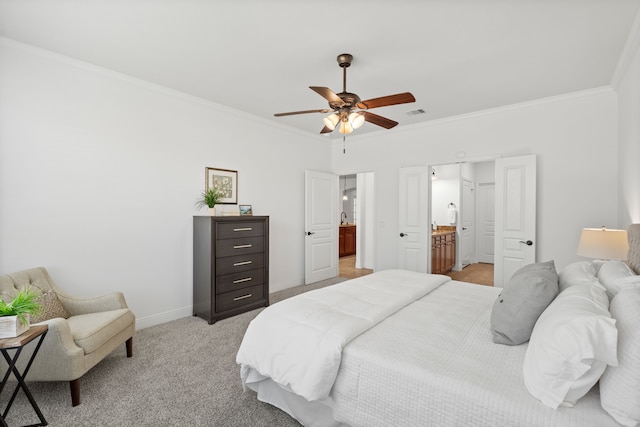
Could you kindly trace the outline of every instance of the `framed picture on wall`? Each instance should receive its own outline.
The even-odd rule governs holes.
[[[216,188],[222,195],[222,199],[217,203],[222,204],[237,204],[238,176],[237,171],[231,170],[213,168],[205,167],[205,176],[206,180],[205,191],[207,191],[211,188]]]
[[[241,216],[251,216],[252,214],[252,205],[239,205],[239,211]]]

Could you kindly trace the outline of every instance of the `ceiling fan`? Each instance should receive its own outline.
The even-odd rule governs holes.
[[[395,127],[398,122],[370,112],[368,110],[374,108],[415,102],[415,98],[410,92],[406,92],[362,101],[358,95],[346,91],[346,70],[351,64],[354,56],[345,53],[338,56],[336,61],[343,70],[343,91],[337,94],[327,87],[315,86],[309,87],[327,100],[330,108],[279,113],[273,115],[277,117],[292,115],[312,113],[333,113],[323,119],[325,125],[320,134],[331,133],[337,127],[340,133],[347,134],[358,128],[366,121],[387,129]]]

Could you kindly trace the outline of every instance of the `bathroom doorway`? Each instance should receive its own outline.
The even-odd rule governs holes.
[[[374,172],[368,172],[339,175],[339,200],[338,204],[340,208],[339,239],[339,277],[354,278],[373,273],[375,256],[374,227],[374,214],[375,210],[374,195]]]
[[[493,285],[493,257],[495,222],[495,196],[492,190],[495,186],[495,161],[476,162],[436,165],[431,167],[431,189],[432,193],[430,209],[432,224],[432,235],[436,235],[436,230],[442,229],[446,231],[453,227],[455,234],[455,262],[451,263],[452,268],[445,273],[457,280]]]

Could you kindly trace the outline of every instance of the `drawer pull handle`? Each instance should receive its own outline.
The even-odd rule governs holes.
[[[233,247],[234,249],[251,248],[252,246],[252,244],[246,244],[244,245],[234,245]]]
[[[232,300],[237,301],[252,297],[252,294],[246,294],[248,295],[238,296],[240,297],[236,297]]]
[[[234,232],[245,231],[251,231],[252,229],[252,227],[246,227],[242,228],[234,228],[233,230]]]
[[[242,262],[238,262],[233,264],[233,266],[241,266],[245,265],[252,264],[252,261],[244,261]]]
[[[247,277],[249,278],[245,278],[236,280],[233,281],[234,284],[241,283],[249,281],[253,280],[252,279],[251,277]]]

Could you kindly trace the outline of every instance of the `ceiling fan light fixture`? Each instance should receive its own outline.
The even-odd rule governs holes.
[[[351,64],[354,57],[350,54],[340,54],[337,58],[338,64],[343,72],[343,85],[342,92],[336,93],[327,87],[319,86],[309,86],[309,88],[324,98],[328,103],[329,108],[295,111],[273,114],[277,117],[313,113],[329,113],[333,110],[331,114],[323,119],[325,125],[319,134],[328,134],[334,131],[339,123],[339,132],[345,135],[360,127],[366,121],[386,129],[390,129],[398,125],[398,122],[367,111],[353,111],[357,108],[363,110],[415,102],[415,97],[409,92],[402,93],[363,100],[356,94],[347,91],[347,69]]]
[[[334,130],[339,120],[339,116],[335,113],[333,113],[323,119],[325,126],[331,130]]]
[[[353,126],[347,121],[343,121],[340,123],[339,132],[343,134],[348,134],[352,132],[353,130]]]
[[[363,114],[359,112],[354,112],[349,115],[349,121],[354,129],[359,129],[357,128],[361,127],[365,120],[364,114]]]

